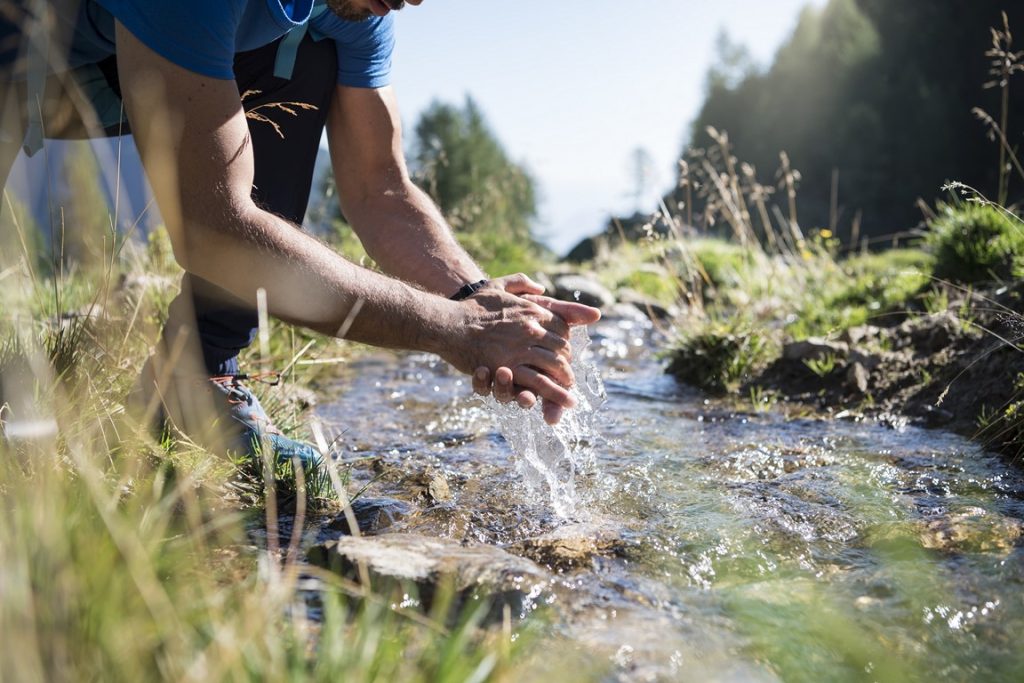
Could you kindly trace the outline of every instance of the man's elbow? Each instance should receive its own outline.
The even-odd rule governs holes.
[[[251,212],[257,209],[251,202],[218,203],[217,207],[212,208],[199,202],[187,207],[184,203],[177,221],[168,221],[167,227],[175,260],[184,270],[215,282],[221,269],[218,264],[222,264],[231,257],[233,250],[242,247],[246,242],[247,226],[251,224]]]

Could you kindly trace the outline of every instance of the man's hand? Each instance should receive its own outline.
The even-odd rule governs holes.
[[[535,391],[518,379],[524,375],[521,367],[517,376],[516,368],[502,366],[493,372],[485,365],[474,370],[472,382],[474,391],[483,397],[493,393],[498,401],[505,403],[516,401],[523,409],[530,409],[536,404],[539,394],[544,400],[544,418],[550,424],[556,424],[561,418],[564,407],[573,407],[560,401],[552,400]],[[491,281],[491,285],[504,288],[506,292],[517,295],[547,310],[566,325],[564,339],[568,343],[568,327],[591,324],[600,319],[600,310],[577,303],[559,301],[541,295],[544,290],[542,286],[523,275],[515,275]],[[562,354],[567,362],[571,362],[571,346],[567,344]],[[571,387],[571,383],[563,386]]]

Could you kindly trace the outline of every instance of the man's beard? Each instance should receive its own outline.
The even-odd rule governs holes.
[[[361,22],[373,16],[372,12],[355,7],[352,0],[327,0],[327,5],[329,9],[342,19],[354,22]],[[405,4],[404,0],[384,0],[384,3],[394,10],[399,10],[403,8]]]

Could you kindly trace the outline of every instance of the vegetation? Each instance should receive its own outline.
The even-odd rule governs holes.
[[[929,242],[936,255],[935,277],[966,284],[990,281],[1003,281],[1024,277],[1024,223],[1008,212],[993,205],[972,202],[957,204],[941,204],[937,216],[930,221]]]
[[[991,193],[1002,206],[1024,195],[1024,180],[1013,181],[1007,172],[1013,157],[997,129],[1007,134],[1024,113],[1024,90],[1011,91],[1004,86],[1021,63],[1012,39],[1023,32],[1021,9],[1001,0],[934,2],[923,0],[830,0],[822,9],[805,9],[794,32],[767,69],[754,64],[746,52],[726,39],[721,41],[719,64],[709,75],[706,101],[692,128],[691,145],[698,150],[716,144],[709,127],[728,131],[736,156],[747,161],[764,184],[775,186],[770,173],[778,166],[779,150],[785,150],[793,167],[801,170],[800,225],[826,226],[848,243],[904,231],[920,220],[914,201],[937,199],[941,185],[955,178],[977,188],[999,188]],[[682,184],[667,203],[672,207],[686,196]],[[979,136],[989,133],[993,144],[982,144]],[[692,207],[698,220],[702,215],[700,205]],[[1008,23],[1002,24],[1002,10],[1008,11]]]
[[[18,212],[4,212],[13,245],[0,251],[4,298],[0,329],[0,581],[0,680],[399,680],[422,681],[517,680],[523,675],[522,637],[513,645],[507,633],[481,625],[486,606],[470,604],[456,612],[440,599],[431,610],[398,606],[409,587],[352,583],[301,563],[297,535],[278,544],[276,510],[287,504],[299,531],[317,496],[344,480],[344,471],[330,477],[289,473],[254,462],[240,466],[216,457],[174,432],[159,440],[126,414],[125,399],[164,319],[176,272],[163,233],[156,233],[144,250],[124,241],[108,245],[99,269],[56,268],[48,272],[39,266],[64,260],[34,253]],[[338,342],[303,337],[275,324],[265,345],[251,352],[277,367],[289,366],[285,380],[308,383],[323,366],[302,361],[339,354]],[[245,529],[260,525],[265,514],[267,547],[256,548]],[[299,421],[280,408],[274,413],[294,430]],[[264,401],[273,404],[273,395],[257,384]],[[310,575],[318,579],[318,589],[308,588]]]
[[[473,99],[468,97],[462,107],[436,102],[424,112],[416,126],[411,157],[416,181],[437,203],[469,252],[480,261],[485,270],[493,274],[533,270],[544,251],[531,232],[531,224],[537,213],[537,191],[535,181],[524,167],[512,161],[491,129],[482,111]]]

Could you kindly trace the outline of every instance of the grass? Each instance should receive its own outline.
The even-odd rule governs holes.
[[[972,202],[940,204],[937,216],[930,221],[929,243],[936,255],[934,274],[937,278],[968,284],[992,281],[1003,281],[1024,277],[1024,223],[1005,210],[992,205]]]
[[[248,495],[237,496],[240,464],[218,458],[176,433],[159,440],[128,416],[124,401],[167,313],[167,284],[176,276],[163,235],[158,234],[143,248],[112,244],[107,267],[91,271],[47,267],[27,241],[0,253],[3,311],[0,322],[0,618],[0,680],[254,681],[258,680],[447,681],[522,680],[534,664],[525,656],[531,626],[503,629],[483,626],[484,604],[452,613],[443,603],[431,612],[399,605],[408,587],[358,584],[310,568],[301,561],[297,535],[282,544],[269,532],[267,548],[255,548],[245,529],[263,514],[269,530],[277,528],[276,510],[288,504],[298,529],[318,498],[345,484],[343,473],[288,473],[288,465],[271,468],[250,462]],[[273,324],[263,349],[253,350],[250,362],[289,368],[284,380],[308,384],[324,366],[302,364],[301,360],[340,354],[335,342],[310,338]],[[100,317],[63,313],[102,305]],[[297,413],[283,420],[293,430],[300,421]],[[314,591],[306,587],[311,575],[320,579]],[[271,390],[257,387],[270,405]]]

